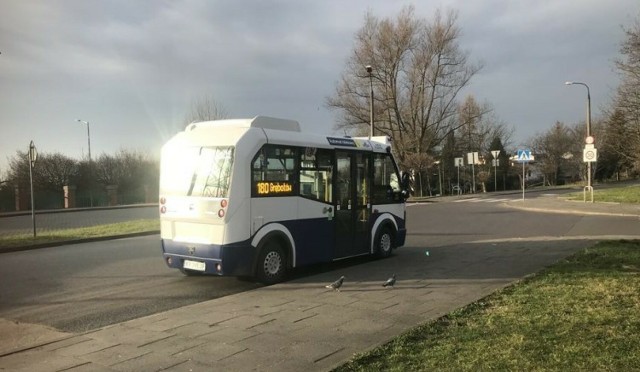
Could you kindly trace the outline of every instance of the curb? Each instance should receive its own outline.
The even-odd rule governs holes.
[[[636,213],[613,212],[611,211],[599,211],[585,210],[573,209],[570,207],[563,207],[557,208],[533,207],[521,205],[517,205],[512,202],[507,202],[502,204],[510,208],[544,213],[567,214],[590,215],[608,216],[629,217],[640,217],[640,214]]]
[[[638,217],[638,215],[636,214],[621,213],[605,212],[583,211],[567,209],[558,210],[541,208],[535,208],[515,206],[507,204],[507,206],[512,208],[531,211],[536,212],[546,213],[565,214],[593,215],[608,216],[631,217]]]

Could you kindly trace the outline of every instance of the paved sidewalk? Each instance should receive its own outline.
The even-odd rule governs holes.
[[[555,240],[471,243],[439,247],[420,248],[408,246],[400,249],[389,259],[374,261],[192,305],[121,323],[81,334],[65,334],[45,327],[0,321],[0,370],[25,371],[202,371],[220,370],[241,371],[324,371],[340,366],[356,353],[369,350],[422,323],[439,317],[479,299],[591,244],[587,239],[561,239]],[[508,202],[508,206],[542,209],[548,212],[604,213],[640,215],[638,209],[611,205],[605,206],[565,201],[550,197],[537,200]],[[340,292],[324,289],[325,285],[343,275],[347,277]],[[397,273],[398,281],[395,288],[383,288],[382,283],[393,273]],[[17,331],[25,337],[13,337]]]

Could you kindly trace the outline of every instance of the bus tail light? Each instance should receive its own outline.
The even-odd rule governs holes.
[[[226,213],[226,209],[228,205],[228,203],[227,199],[222,199],[220,202],[220,208],[218,212],[218,216],[219,218],[223,218],[224,217]]]
[[[165,207],[166,202],[166,198],[164,197],[160,197],[160,213],[162,214],[166,213],[166,205]]]

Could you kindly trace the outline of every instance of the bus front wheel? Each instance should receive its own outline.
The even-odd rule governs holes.
[[[282,249],[276,242],[268,242],[262,249],[258,259],[258,265],[256,269],[256,276],[259,281],[265,284],[272,284],[280,282],[285,278],[286,272],[286,258]]]
[[[376,241],[376,253],[379,258],[385,258],[390,256],[392,252],[393,246],[393,239],[394,241],[393,235],[391,231],[387,226],[378,233]]]

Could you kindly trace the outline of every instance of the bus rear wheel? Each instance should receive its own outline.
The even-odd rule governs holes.
[[[392,252],[393,246],[393,239],[394,241],[393,235],[391,231],[388,227],[384,227],[378,234],[376,240],[376,253],[379,258],[386,258],[390,256]]]
[[[265,284],[272,284],[280,282],[285,279],[286,271],[286,258],[282,248],[276,242],[268,242],[262,249],[258,259],[258,265],[256,269],[256,278],[261,282]]]

